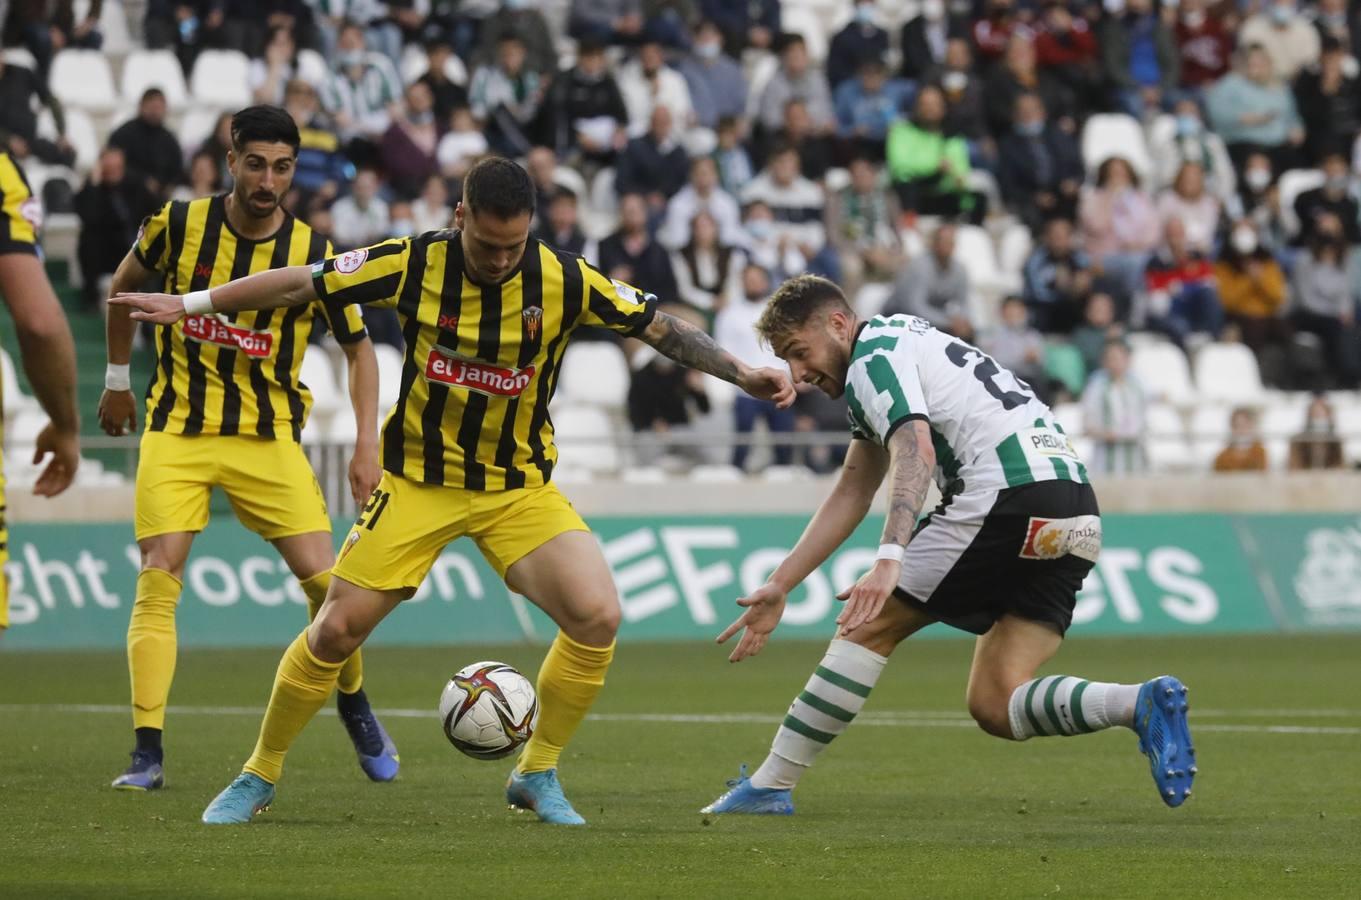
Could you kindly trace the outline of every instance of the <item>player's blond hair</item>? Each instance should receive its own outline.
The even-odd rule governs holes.
[[[757,333],[761,340],[777,351],[790,336],[814,319],[839,310],[854,319],[855,314],[841,290],[834,282],[818,276],[803,274],[785,281],[769,299],[755,326]]]

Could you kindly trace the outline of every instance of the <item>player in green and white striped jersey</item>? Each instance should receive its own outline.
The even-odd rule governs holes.
[[[853,437],[840,478],[794,548],[763,587],[737,602],[747,609],[719,638],[720,643],[742,631],[733,662],[759,653],[781,617],[787,594],[828,558],[862,521],[882,483],[888,479],[889,508],[874,568],[838,597],[846,601],[836,637],[777,732],[770,754],[751,778],[742,777],[704,812],[793,813],[790,791],[817,756],[860,712],[895,646],[920,629],[939,621],[979,635],[967,689],[969,712],[988,734],[1017,741],[1040,735],[1076,735],[1119,725],[1136,730],[1162,800],[1177,807],[1189,796],[1195,765],[1186,718],[1185,686],[1169,675],[1130,685],[1035,673],[1055,654],[1071,621],[1076,596],[1101,547],[1101,519],[1086,468],[1051,412],[1024,383],[981,351],[911,316],[892,316],[860,321],[833,282],[801,275],[779,288],[756,327],[799,380],[848,400]],[[942,494],[942,506],[917,525],[933,473]]]

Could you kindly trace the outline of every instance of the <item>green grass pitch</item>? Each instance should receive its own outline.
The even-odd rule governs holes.
[[[563,781],[590,828],[557,830],[505,810],[502,787],[509,764],[468,761],[447,745],[433,711],[443,680],[463,663],[497,657],[533,673],[543,650],[521,646],[366,650],[369,692],[378,709],[414,711],[384,720],[401,749],[402,775],[393,785],[370,785],[358,770],[341,726],[329,713],[310,724],[292,753],[274,808],[246,827],[208,829],[197,822],[205,803],[234,775],[251,748],[278,651],[182,651],[167,732],[168,789],[149,795],[114,793],[107,784],[124,766],[130,741],[126,675],[121,654],[0,654],[0,896],[629,897],[1046,897],[1355,897],[1361,851],[1361,659],[1356,636],[1147,640],[1071,639],[1047,671],[1129,682],[1168,670],[1189,683],[1200,771],[1192,801],[1177,811],[1161,805],[1130,731],[1011,744],[987,737],[964,719],[963,691],[971,647],[964,641],[910,642],[899,650],[862,717],[823,757],[798,790],[794,818],[704,820],[697,812],[745,762],[761,761],[778,719],[822,653],[817,644],[774,642],[758,660],[731,667],[717,648],[700,645],[632,645],[621,648],[603,696],[562,762]]]

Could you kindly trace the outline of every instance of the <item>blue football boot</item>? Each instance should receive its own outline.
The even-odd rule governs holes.
[[[360,767],[370,779],[376,782],[390,782],[396,778],[400,768],[398,751],[390,737],[365,701],[361,710],[340,712],[340,718],[346,729],[355,748]],[[367,755],[364,751],[376,744],[382,748],[376,755]]]
[[[1198,771],[1187,719],[1187,689],[1176,677],[1164,675],[1150,680],[1140,688],[1135,707],[1134,729],[1139,738],[1139,750],[1148,757],[1152,776],[1162,799],[1169,807],[1178,807],[1191,796],[1191,784]]]
[[[728,790],[712,803],[700,810],[701,814],[723,814],[792,815],[794,811],[791,789],[761,788],[752,785],[747,775],[747,765],[741,765],[739,772],[739,778],[727,781]]]
[[[117,790],[134,791],[147,791],[159,789],[164,786],[164,771],[161,759],[150,753],[134,750],[131,755],[132,759],[130,766],[112,782],[112,787]]]
[[[202,822],[209,825],[238,824],[249,823],[256,814],[269,808],[275,796],[274,786],[256,775],[243,772],[209,804],[202,815]]]
[[[544,823],[559,825],[586,825],[585,820],[574,809],[566,798],[554,768],[539,772],[529,773],[512,772],[507,782],[506,799],[512,809],[533,810]]]

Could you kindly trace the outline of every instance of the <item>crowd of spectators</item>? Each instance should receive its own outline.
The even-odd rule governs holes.
[[[922,0],[909,20],[885,29],[887,2],[847,1],[843,26],[815,41],[784,26],[779,0],[572,0],[553,18],[526,0],[147,0],[139,34],[147,47],[173,49],[188,73],[204,48],[232,48],[248,55],[254,100],[283,105],[300,125],[303,143],[289,207],[345,248],[448,224],[467,166],[488,152],[522,159],[541,190],[534,234],[668,299],[757,363],[764,351],[745,336],[755,309],[781,279],[807,270],[839,280],[852,298],[928,319],[941,329],[978,343],[1054,401],[1085,397],[1100,415],[1100,466],[1137,466],[1125,436],[1143,424],[1124,341],[1134,331],[1157,331],[1188,351],[1208,340],[1240,341],[1254,351],[1269,387],[1324,389],[1361,384],[1361,340],[1354,321],[1361,284],[1358,174],[1361,170],[1360,21],[1344,0],[1163,0]],[[142,216],[166,199],[225,189],[226,114],[201,146],[181,147],[168,123],[166,95],[151,87],[131,120],[116,125],[96,164],[68,201],[84,222],[79,256],[88,286],[115,266]],[[17,158],[69,164],[74,157],[44,73],[62,47],[99,47],[99,0],[77,21],[67,1],[9,3],[5,41],[30,49],[37,69],[0,64],[0,137]],[[995,237],[1019,224],[1033,237],[1012,297],[983,297],[957,253],[959,229],[982,225]],[[695,409],[696,380],[640,353],[633,361],[641,386],[669,396],[629,399],[635,429],[672,428]],[[821,398],[804,397],[792,416],[742,401],[734,412],[738,429],[804,430],[836,419]],[[1084,159],[1083,130],[1094,115],[1128,114],[1142,133],[1141,151]],[[1281,175],[1298,168],[1322,173],[1291,203],[1282,203]],[[39,138],[35,110],[50,109],[58,138]],[[319,51],[329,69],[305,75],[301,51]],[[802,461],[826,465],[822,449]],[[603,208],[613,224],[594,229]]]

